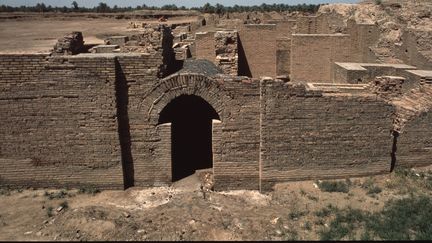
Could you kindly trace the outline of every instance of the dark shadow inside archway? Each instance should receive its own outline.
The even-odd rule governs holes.
[[[201,97],[193,95],[181,95],[167,104],[161,112],[159,118],[159,124],[171,122],[172,162],[172,182],[176,181],[193,174],[196,170],[208,168],[212,168],[213,163],[212,144],[212,119],[220,120],[219,116],[213,107]]]

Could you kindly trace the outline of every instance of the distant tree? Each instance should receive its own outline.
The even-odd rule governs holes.
[[[79,6],[77,2],[75,1],[73,1],[71,5],[72,5],[74,11],[78,11],[79,10]]]
[[[215,5],[215,12],[219,15],[223,14],[225,11],[224,6],[218,3]]]
[[[207,13],[213,13],[215,12],[215,8],[209,3],[206,3],[201,9],[202,12]]]
[[[38,3],[35,7],[36,11],[41,12],[46,12],[47,9],[44,3]]]
[[[118,6],[116,5],[114,5],[112,9],[113,12],[120,12],[120,10]],[[137,10],[139,10],[138,7]]]
[[[105,13],[110,11],[110,8],[106,3],[100,2],[98,6],[96,8],[96,12],[101,13]]]
[[[69,12],[69,8],[65,6],[63,8],[62,7],[60,11],[64,13],[65,13]]]
[[[163,10],[178,10],[178,7],[174,4],[167,4],[169,5],[165,5],[160,8]]]

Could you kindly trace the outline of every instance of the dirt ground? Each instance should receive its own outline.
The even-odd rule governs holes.
[[[45,18],[42,16],[36,16],[21,18],[13,18],[9,19],[3,16],[7,14],[0,14],[0,44],[0,53],[49,53],[59,38],[63,37],[64,35],[73,31],[80,31],[83,33],[85,44],[103,44],[103,39],[108,36],[115,35],[123,35],[137,30],[127,29],[129,22],[134,22],[157,23],[157,20],[129,19],[101,18],[58,17]],[[168,24],[190,22],[197,18],[193,16],[185,16],[183,17],[175,17],[163,23]]]
[[[432,196],[432,190],[423,188],[424,182],[432,177],[431,166],[412,170],[408,169],[403,174],[398,173],[336,181],[349,185],[349,192],[325,192],[319,185],[321,181],[308,181],[277,184],[271,192],[261,194],[257,191],[242,190],[219,192],[210,191],[204,195],[200,188],[201,183],[197,176],[191,176],[175,183],[170,187],[140,188],[131,188],[125,191],[108,190],[97,193],[88,189],[37,189],[15,190],[0,189],[0,240],[294,240],[320,240],[320,233],[329,228],[332,216],[319,214],[326,208],[351,209],[359,209],[369,212],[381,211],[387,201],[404,198],[413,193]],[[372,193],[370,188],[381,188]]]

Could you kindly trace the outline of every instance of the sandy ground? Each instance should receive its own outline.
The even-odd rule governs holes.
[[[292,239],[303,240],[319,240],[319,231],[329,227],[329,219],[318,217],[315,213],[329,205],[342,209],[347,207],[371,211],[382,210],[385,202],[391,199],[401,198],[414,191],[421,191],[431,197],[432,191],[412,187],[409,180],[403,181],[393,173],[374,177],[352,178],[348,181],[351,185],[348,193],[338,192],[323,192],[317,186],[315,181],[294,182],[277,184],[272,192],[266,193],[244,190],[220,192],[209,192],[204,196],[200,188],[200,180],[195,176],[186,178],[169,187],[141,188],[131,188],[125,191],[106,190],[96,194],[79,193],[77,189],[63,190],[63,196],[50,199],[49,194],[59,195],[60,190],[39,189],[16,190],[3,191],[0,195],[0,240],[288,240]],[[368,182],[382,188],[382,192],[372,195],[368,194],[364,186]],[[416,169],[414,174],[420,171],[432,170],[432,166]],[[62,208],[58,207],[66,203],[68,207]]]
[[[80,31],[83,33],[85,44],[103,44],[103,39],[108,36],[113,35],[122,35],[138,30],[126,29],[130,21],[136,22],[159,23],[155,20],[129,19],[101,18],[78,18],[74,17],[68,18],[53,18],[31,17],[32,18],[4,19],[0,19],[0,53],[48,53],[53,47],[57,40],[66,34],[75,31]],[[195,20],[197,17],[177,17],[171,19],[164,23],[168,24],[189,22]]]

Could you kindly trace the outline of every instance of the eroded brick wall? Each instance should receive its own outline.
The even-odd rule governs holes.
[[[407,122],[405,126],[395,142],[395,166],[413,167],[416,166],[426,166],[431,164],[432,160],[432,112],[425,112]]]
[[[393,107],[382,100],[377,100],[375,95],[360,95],[346,94],[332,95],[316,92],[306,91],[302,84],[292,85],[281,82],[263,81],[261,89],[261,110],[262,114],[261,127],[261,156],[260,160],[261,174],[261,189],[268,190],[275,182],[293,180],[300,180],[320,178],[333,178],[366,175],[386,172],[390,170],[392,139],[390,132],[392,128],[392,119]]]
[[[134,113],[134,107],[140,106],[139,95],[158,79],[162,64],[162,57],[148,54],[93,54],[62,57],[56,57],[49,60],[43,55],[0,55],[0,86],[2,90],[0,97],[0,110],[3,114],[0,119],[0,135],[4,139],[0,146],[0,180],[2,184],[42,186],[69,186],[92,185],[103,188],[122,188],[125,184],[123,175],[133,183],[133,158],[131,148],[131,136],[130,124],[136,124],[135,119],[141,119],[139,114]]]
[[[44,55],[0,55],[0,86],[2,90],[0,97],[0,110],[2,114],[0,118],[0,136],[2,140],[0,147],[0,180],[3,185],[11,184],[15,185],[32,186],[77,186],[83,184],[90,184],[105,188],[123,188],[120,153],[117,129],[115,91],[115,67],[113,58],[101,58],[61,60],[61,58],[47,63]]]

